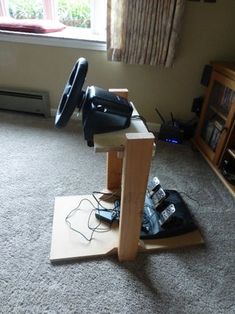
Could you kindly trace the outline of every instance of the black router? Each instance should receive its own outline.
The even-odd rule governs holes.
[[[181,144],[183,141],[183,132],[180,128],[178,123],[175,120],[173,116],[173,114],[171,111],[171,121],[170,121],[166,123],[165,120],[157,108],[155,108],[156,111],[160,118],[162,122],[158,136],[158,139],[167,142],[177,144]]]

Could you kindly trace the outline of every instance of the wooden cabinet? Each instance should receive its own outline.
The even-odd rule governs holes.
[[[235,185],[232,184],[230,180],[227,180],[223,174],[222,169],[225,159],[228,159],[230,163],[235,163],[235,125],[234,121],[235,113],[235,64],[218,62],[212,62],[212,72],[209,84],[207,88],[201,113],[194,140],[194,143],[204,157],[232,194],[235,196]]]

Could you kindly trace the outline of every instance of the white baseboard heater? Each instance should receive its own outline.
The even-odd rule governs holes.
[[[50,117],[50,113],[49,94],[48,92],[35,91],[29,90],[24,90],[8,88],[0,88],[0,109],[19,111],[38,114],[44,115],[46,117]]]

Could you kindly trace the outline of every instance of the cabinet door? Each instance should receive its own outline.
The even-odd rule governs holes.
[[[235,94],[235,82],[218,73],[214,71],[212,74],[210,82],[206,94],[201,115],[196,134],[196,141],[199,147],[209,160],[215,164],[219,163],[218,162],[228,135],[228,131],[231,126],[234,114]]]

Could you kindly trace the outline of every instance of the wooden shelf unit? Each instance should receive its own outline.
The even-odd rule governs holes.
[[[211,104],[210,109],[216,113],[219,117],[225,121],[226,121],[227,117],[217,109],[213,106]]]
[[[212,72],[209,84],[206,91],[201,113],[194,140],[193,139],[194,144],[199,150],[203,156],[234,197],[235,195],[235,186],[229,182],[222,174],[221,169],[223,162],[228,155],[232,156],[235,162],[234,155],[235,157],[235,121],[234,123],[235,115],[235,66],[233,63],[219,62],[212,62]]]

